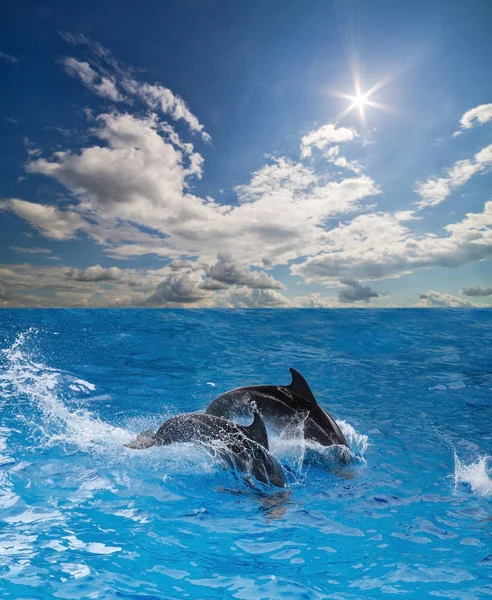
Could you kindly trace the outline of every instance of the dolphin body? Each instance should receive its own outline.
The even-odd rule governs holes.
[[[252,410],[257,409],[266,421],[276,429],[281,430],[301,422],[304,418],[304,437],[325,446],[339,445],[348,447],[347,442],[337,423],[317,402],[307,382],[301,374],[291,367],[292,382],[286,386],[280,386],[262,385],[237,388],[218,396],[206,409],[207,414],[220,416],[229,419],[239,418],[251,414]]]
[[[124,446],[133,449],[141,449],[155,446],[189,442],[202,443],[212,456],[218,456],[232,469],[251,476],[265,485],[272,485],[278,487],[286,487],[286,480],[282,468],[276,458],[269,452],[268,439],[265,425],[260,415],[256,411],[252,425],[242,426],[221,417],[208,414],[191,413],[175,416],[164,422],[156,432],[149,430],[140,434],[134,441]]]

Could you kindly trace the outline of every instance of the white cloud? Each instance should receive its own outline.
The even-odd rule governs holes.
[[[466,296],[475,297],[492,296],[492,287],[482,288],[478,286],[476,287],[471,287],[463,288],[460,293]]]
[[[89,89],[98,95],[105,97],[113,101],[121,101],[126,98],[117,88],[122,88],[129,97],[140,100],[153,111],[158,109],[175,120],[182,120],[187,123],[190,130],[201,135],[204,141],[209,142],[211,138],[197,118],[190,110],[183,99],[162,85],[138,81],[133,75],[132,71],[124,67],[112,56],[111,52],[100,44],[91,40],[80,34],[73,34],[62,31],[61,36],[65,41],[74,45],[83,45],[91,51],[93,58],[91,64],[71,57],[64,59],[63,63],[68,74],[74,77],[78,77]]]
[[[27,247],[11,246],[10,249],[18,253],[24,254],[45,255],[49,255],[53,253],[50,249],[35,247],[31,247],[29,248]]]
[[[88,233],[101,242],[110,245],[109,255],[116,257],[138,256],[146,253],[177,258],[182,255],[197,255],[208,262],[219,252],[229,252],[242,262],[255,265],[285,263],[300,256],[318,253],[323,238],[326,218],[356,210],[363,199],[379,192],[373,180],[366,175],[334,180],[332,175],[318,173],[312,168],[284,158],[277,159],[253,174],[250,182],[237,188],[239,204],[233,205],[219,204],[212,199],[202,199],[189,192],[190,180],[201,167],[201,161],[192,161],[196,155],[191,148],[177,148],[155,115],[139,119],[127,114],[101,114],[92,133],[106,144],[85,148],[78,154],[67,151],[55,153],[51,159],[37,158],[28,163],[27,171],[53,177],[70,189],[79,202],[78,211],[94,222]],[[124,220],[158,231],[162,235],[139,234],[131,244],[115,244],[120,231]]]
[[[0,210],[10,210],[19,217],[27,221],[41,233],[45,237],[55,240],[68,240],[74,238],[77,232],[87,227],[88,223],[77,213],[68,209],[63,211],[53,206],[34,203],[15,198],[6,201],[0,206]]]
[[[200,263],[188,260],[175,259],[168,264],[167,267],[173,271],[182,271],[189,270],[193,271],[197,270],[202,269],[202,265]]]
[[[260,289],[284,289],[285,286],[264,271],[252,271],[249,266],[234,260],[230,254],[223,253],[219,253],[217,262],[206,268],[207,277],[217,282],[228,285],[237,285]],[[207,285],[214,285],[209,282]],[[214,289],[209,287],[208,289]]]
[[[343,156],[340,156],[332,161],[335,166],[341,167],[354,172],[355,173],[359,173],[363,170],[356,161],[351,161],[347,160],[347,158]]]
[[[367,302],[372,298],[376,298],[382,295],[370,287],[362,284],[354,279],[342,279],[340,282],[344,287],[339,291],[338,296],[339,301],[345,303],[351,303],[359,301],[363,301]]]
[[[78,60],[72,57],[66,57],[62,62],[67,73],[72,77],[79,78],[86,87],[94,93],[100,96],[116,102],[123,101],[124,97],[118,90],[114,79],[109,77],[98,74],[87,62]]]
[[[16,63],[20,62],[18,58],[7,53],[0,51],[0,58],[1,58],[11,63]]]
[[[442,293],[432,290],[430,290],[425,293],[418,294],[419,302],[414,305],[416,307],[432,308],[433,307],[442,307],[459,308],[463,307],[468,308],[472,307],[483,306],[478,304],[473,303],[462,298],[456,297],[449,294]]]
[[[292,299],[292,304],[294,307],[315,308],[338,308],[342,306],[339,301],[334,298],[326,297],[318,293],[314,293],[307,296],[298,296]]]
[[[174,94],[171,90],[160,85],[153,85],[146,83],[141,85],[134,80],[128,78],[124,80],[123,85],[127,91],[136,95],[143,99],[149,108],[153,109],[160,108],[164,114],[169,114],[174,120],[184,120],[193,132],[201,133],[203,140],[208,142],[212,139],[209,134],[205,132],[197,117],[190,111],[184,100],[180,97]]]
[[[454,136],[459,135],[464,130],[472,128],[483,124],[492,119],[492,104],[483,104],[466,111],[463,115],[460,120],[461,131],[455,132]]]
[[[158,285],[156,289],[147,300],[146,303],[150,305],[158,305],[160,306],[170,304],[190,304],[195,303],[205,298],[207,294],[202,288],[203,279],[199,273],[193,272],[184,272],[182,273],[173,273],[169,275]]]
[[[454,188],[461,186],[479,172],[483,172],[492,167],[492,144],[479,151],[472,159],[467,159],[456,162],[447,172],[446,176],[438,179],[432,178],[424,182],[417,185],[416,191],[422,199],[416,205],[421,209],[430,206],[434,206],[441,203],[450,195]]]
[[[323,283],[331,285],[342,277],[367,280],[375,280],[401,276],[419,269],[433,267],[455,267],[473,262],[492,258],[492,201],[486,203],[482,213],[468,213],[462,221],[445,226],[443,235],[429,234],[419,236],[411,233],[403,223],[411,216],[406,213],[376,213],[358,216],[348,223],[342,223],[325,234],[323,252],[317,256],[307,258],[304,262],[291,266],[291,272],[310,283]]]
[[[91,282],[112,281],[117,281],[121,280],[124,273],[124,271],[116,267],[104,268],[99,265],[95,265],[82,270],[74,268],[70,269],[66,274],[67,279],[75,281]]]
[[[306,158],[311,156],[313,147],[319,149],[323,149],[328,145],[334,143],[339,143],[352,140],[358,135],[355,129],[352,128],[342,127],[337,128],[335,124],[326,124],[317,129],[310,132],[302,137],[301,142],[301,158]]]
[[[230,306],[241,308],[278,308],[287,307],[291,304],[288,299],[280,293],[271,289],[261,289],[239,288],[230,291],[225,298],[225,302]]]

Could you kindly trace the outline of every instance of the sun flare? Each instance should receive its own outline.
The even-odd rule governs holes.
[[[351,95],[340,91],[329,91],[332,95],[348,100],[349,104],[336,118],[336,122],[349,114],[354,110],[358,111],[360,120],[362,124],[366,124],[366,117],[365,110],[369,107],[394,113],[395,111],[392,107],[373,100],[372,96],[389,82],[392,78],[389,74],[381,79],[363,94],[361,87],[360,77],[356,69],[353,73],[354,87],[354,94]]]
[[[354,97],[352,98],[354,107],[363,107],[367,102],[367,96],[368,95],[359,93]]]

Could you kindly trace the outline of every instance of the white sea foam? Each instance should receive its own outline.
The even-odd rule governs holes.
[[[492,496],[492,456],[483,456],[468,464],[460,460],[455,452],[454,458],[455,462],[454,480],[457,487],[460,484],[468,486],[476,495],[487,497]]]
[[[366,463],[365,455],[369,442],[368,436],[357,432],[354,427],[345,421],[341,420],[337,422],[348,443],[349,449],[344,446],[337,445],[326,447],[304,437],[304,425],[303,420],[284,431],[279,435],[271,434],[269,438],[271,451],[294,470],[297,474],[301,473],[305,460],[314,463],[325,463],[338,462],[341,458],[353,463],[361,462]]]
[[[99,446],[120,446],[132,439],[132,434],[122,429],[103,422],[86,409],[68,407],[62,398],[63,392],[75,382],[80,391],[93,391],[96,387],[89,382],[74,378],[34,360],[25,348],[30,337],[35,333],[35,329],[20,334],[10,348],[3,350],[8,367],[0,374],[0,381],[2,385],[2,395],[7,398],[12,397],[19,397],[27,398],[27,407],[20,406],[19,412],[31,428],[39,430],[43,435],[44,442],[48,445],[63,443],[73,444],[84,450],[94,449]],[[41,418],[33,413],[36,408],[41,411]]]

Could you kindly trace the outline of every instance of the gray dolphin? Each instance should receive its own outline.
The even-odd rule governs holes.
[[[233,389],[217,397],[206,409],[207,414],[219,416],[229,419],[239,418],[249,414],[255,408],[260,412],[264,419],[276,429],[283,429],[304,419],[304,434],[307,439],[313,440],[324,446],[339,445],[348,447],[347,441],[335,420],[318,404],[307,382],[301,374],[291,367],[292,382],[286,386],[259,385]]]
[[[268,439],[265,425],[260,415],[256,411],[252,425],[242,426],[221,417],[208,414],[191,413],[175,416],[164,422],[156,432],[150,430],[142,433],[132,442],[124,446],[133,449],[141,449],[159,445],[169,445],[175,443],[193,442],[203,444],[207,451],[214,456],[219,456],[229,467],[242,473],[252,475],[255,479],[264,484],[285,487],[286,483],[284,472],[276,458],[269,452]]]

